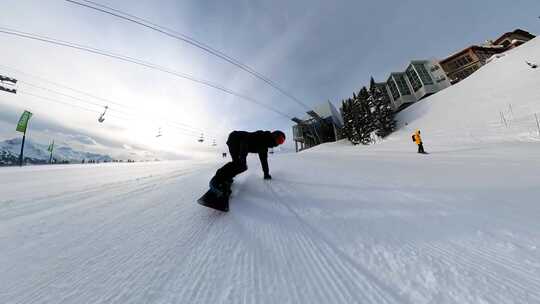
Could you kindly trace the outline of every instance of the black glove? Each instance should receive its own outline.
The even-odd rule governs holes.
[[[266,180],[268,180],[272,179],[271,175],[266,173],[264,176],[265,181]]]

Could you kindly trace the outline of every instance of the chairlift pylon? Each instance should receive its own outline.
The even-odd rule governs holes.
[[[103,123],[105,121],[105,117],[104,117],[108,109],[108,108],[107,104],[104,108],[105,109],[103,113],[102,113],[98,119],[99,124],[100,123]]]

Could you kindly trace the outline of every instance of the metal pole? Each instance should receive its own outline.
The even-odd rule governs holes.
[[[316,127],[312,124],[312,128],[316,137],[318,141],[318,144],[321,144],[322,143],[317,131]]]
[[[19,158],[19,166],[21,166],[22,168],[23,164],[24,156],[23,157],[24,147],[25,142],[26,130],[23,135],[22,143],[21,146],[21,150]]]
[[[540,125],[537,114],[535,112],[534,116],[535,115],[537,126],[539,134],[540,137]]]
[[[501,117],[504,123],[506,128],[508,128],[507,120],[506,119],[503,112],[499,112],[501,113]]]

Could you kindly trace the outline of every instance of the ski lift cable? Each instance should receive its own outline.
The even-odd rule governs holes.
[[[97,103],[71,95],[60,92],[53,89],[48,88],[31,83],[27,82],[28,81],[21,80],[20,82],[28,86],[38,89],[42,90],[62,96],[81,102],[97,106],[102,108],[106,106],[109,111],[113,111],[121,114],[128,115],[133,115],[135,114],[113,108],[107,105]]]
[[[49,102],[65,105],[76,108],[86,111],[94,113],[99,113],[98,111],[86,107],[57,100],[46,97],[31,93],[27,92],[21,92],[22,95],[25,95],[33,97],[44,101]],[[116,119],[124,121],[128,121],[137,120],[136,118],[129,118],[121,117],[116,115],[112,115],[110,114],[109,116]],[[183,130],[174,130],[173,133],[176,133],[187,137],[191,137],[195,135],[192,133],[183,132]]]
[[[101,108],[105,107],[110,111],[116,112],[122,115],[134,117],[135,115],[130,113],[115,109],[111,108],[107,105],[100,104],[83,99],[67,94],[62,93],[54,90],[29,83],[25,81],[21,81],[21,83],[23,83],[28,86],[53,93],[72,99],[77,101],[83,103]],[[102,115],[105,114],[104,112]],[[47,97],[42,97],[45,98]]]
[[[136,109],[136,108],[123,104],[112,101],[112,100],[100,97],[84,91],[67,86],[67,85],[52,81],[43,77],[31,74],[15,68],[10,67],[0,64],[0,69],[8,70],[40,80],[40,81],[48,83],[58,87],[63,88],[94,99],[99,100],[107,104],[111,104],[126,108]]]
[[[227,62],[241,69],[264,82],[268,85],[275,89],[285,96],[306,109],[310,110],[311,108],[297,98],[292,94],[288,92],[273,81],[255,70],[249,66],[230,56],[189,36],[134,15],[125,12],[96,2],[87,0],[81,0],[87,4],[72,0],[64,0],[70,3],[84,7],[116,17],[139,25],[155,31],[175,39],[182,41],[202,50]]]
[[[19,91],[22,95],[26,95],[46,101],[65,105],[72,107],[81,109],[95,113],[99,114],[101,113],[99,109],[92,109],[88,107],[78,104],[76,104],[48,97],[23,90],[22,90],[20,91]],[[113,114],[108,114],[108,116],[123,120],[136,120],[136,118],[134,117],[124,117]],[[100,105],[92,104],[90,104],[91,106],[95,106],[99,108],[104,108]]]
[[[123,108],[141,111],[141,109],[130,106],[110,100],[81,90],[56,82],[46,79],[46,78],[35,75],[10,67],[0,64],[0,68],[15,72],[24,75],[28,76],[53,85],[59,87],[66,89],[91,98],[105,102],[105,104],[110,104],[118,106]],[[202,129],[184,123],[176,122],[176,124],[192,129],[196,131],[201,131]],[[163,117],[159,117],[160,121],[167,120]],[[54,90],[49,89],[50,91]],[[208,131],[209,130],[203,130]]]
[[[30,87],[41,90],[56,94],[73,99],[78,101],[96,106],[103,108],[105,105],[97,103],[96,103],[86,100],[67,94],[47,88],[22,80],[20,80],[21,83],[29,87]]]
[[[129,116],[137,116],[137,114],[124,111],[109,107],[108,105],[99,104],[71,95],[60,92],[53,89],[48,88],[41,86],[22,80],[20,82],[28,86],[35,88],[53,93],[85,103],[100,107],[107,107],[109,111],[115,112]],[[175,124],[179,124],[178,128],[182,128],[188,131],[196,133],[202,130],[185,124],[177,123]],[[158,120],[162,122],[168,120],[160,119]],[[172,125],[176,123],[171,122]]]
[[[25,95],[29,96],[49,102],[51,102],[69,106],[72,107],[77,108],[94,113],[98,113],[99,115],[99,111],[95,109],[92,109],[88,107],[71,103],[58,100],[47,97],[37,94],[32,93],[24,90],[20,90],[19,92],[21,95]]]
[[[3,27],[0,27],[0,33],[43,42],[66,47],[83,51],[135,64],[144,67],[162,72],[180,78],[186,79],[205,86],[210,87],[241,99],[251,102],[290,120],[292,117],[285,113],[266,104],[261,102],[256,99],[232,90],[215,83],[202,79],[197,78],[191,75],[166,68],[149,62],[126,56],[78,44],[52,38],[40,35],[23,32]]]
[[[99,110],[93,109],[80,105],[54,99],[44,96],[36,94],[24,90],[19,93],[30,96],[49,102],[65,105],[72,107],[81,109],[96,114],[100,114]],[[140,120],[136,117],[124,117],[113,114],[108,114],[108,116],[119,120],[126,121],[137,121]],[[176,130],[176,132],[187,136],[196,136],[197,133],[192,131],[176,128],[178,127],[170,126]]]

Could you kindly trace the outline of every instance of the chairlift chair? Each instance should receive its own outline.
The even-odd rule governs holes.
[[[99,124],[100,123],[103,123],[105,119],[105,117],[104,117],[108,109],[108,106],[103,107],[105,108],[104,112],[102,113],[98,119]]]

